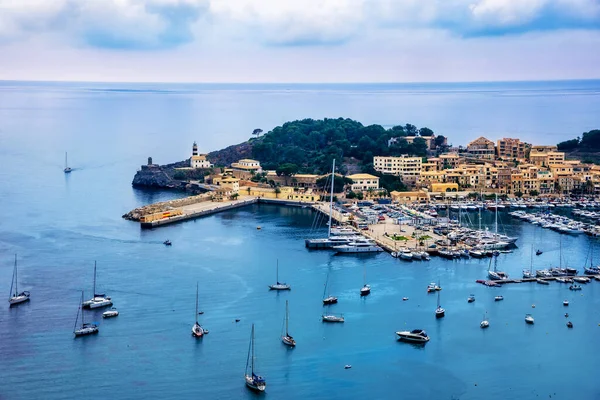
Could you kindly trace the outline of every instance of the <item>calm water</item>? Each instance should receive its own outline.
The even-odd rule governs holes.
[[[19,254],[20,288],[32,291],[32,302],[9,309],[7,304],[0,307],[0,399],[55,399],[89,396],[120,399],[199,397],[213,399],[253,398],[242,383],[251,323],[256,323],[258,367],[268,382],[266,398],[322,398],[493,399],[520,398],[599,399],[597,378],[600,325],[600,285],[594,281],[577,294],[563,285],[520,284],[492,290],[473,282],[485,276],[489,260],[433,261],[406,263],[383,254],[354,257],[305,250],[302,239],[309,234],[313,216],[310,210],[254,206],[152,231],[141,231],[137,224],[122,220],[120,215],[141,204],[174,197],[173,193],[138,191],[129,186],[134,171],[151,154],[159,163],[185,158],[192,140],[207,143],[206,150],[243,140],[254,127],[267,128],[292,118],[346,115],[371,123],[393,124],[406,121],[435,127],[437,121],[467,136],[484,128],[477,120],[503,132],[529,125],[533,132],[578,132],[600,126],[598,82],[476,87],[291,87],[180,87],[172,90],[131,86],[132,91],[91,90],[101,85],[53,85],[1,83],[0,87],[0,202],[5,213],[0,220],[0,285],[8,296],[14,253]],[[567,236],[501,217],[501,231],[520,237],[516,251],[499,257],[499,267],[514,276],[530,265],[530,243],[546,252],[534,260],[534,268],[558,265],[561,237],[564,263],[581,268],[591,244],[599,257],[596,239]],[[103,321],[98,311],[87,314],[101,325],[98,336],[73,340],[72,331],[81,289],[91,294],[93,262],[98,261],[98,285],[113,298],[122,315]],[[323,285],[329,270],[331,290],[341,301],[330,309],[346,316],[345,324],[327,326],[321,322]],[[423,348],[395,342],[394,331],[424,327],[433,339]],[[201,342],[191,338],[196,280],[200,283],[201,322],[211,331]],[[299,345],[290,351],[280,341],[286,299],[290,301],[290,331]],[[441,300],[448,313],[443,320],[435,321],[436,296],[425,293],[427,283],[441,280]],[[294,287],[290,293],[269,293],[267,285],[273,283],[278,259],[281,279]],[[365,267],[373,291],[367,299],[358,297]],[[62,172],[65,149],[75,170],[67,177]],[[487,310],[491,326],[483,332],[478,325]],[[522,318],[531,311],[537,321],[528,327]],[[530,116],[518,123],[499,115]],[[566,329],[566,310],[576,328]],[[492,224],[492,213],[484,213],[484,225]],[[169,249],[161,244],[167,237],[175,244]],[[477,295],[475,304],[465,302],[470,293]],[[506,298],[502,303],[492,301],[499,292]],[[426,112],[417,104],[432,104]],[[570,300],[568,311],[561,303]]]

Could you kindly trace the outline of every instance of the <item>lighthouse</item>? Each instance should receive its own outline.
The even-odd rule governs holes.
[[[198,151],[198,147],[196,142],[194,141],[192,149],[192,155],[190,159],[190,167],[193,168],[211,168],[212,164],[207,160],[206,155],[207,154],[199,154]]]

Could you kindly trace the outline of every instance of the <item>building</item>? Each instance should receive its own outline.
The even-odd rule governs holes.
[[[468,157],[480,159],[493,160],[495,157],[495,150],[494,143],[490,140],[484,137],[480,137],[470,142],[467,146],[467,151]]]
[[[529,143],[522,142],[518,139],[510,138],[504,138],[497,141],[497,156],[502,159],[509,160],[523,160],[528,158],[531,147]]]
[[[440,166],[439,170],[446,169],[450,169],[457,168],[460,164],[464,162],[464,159],[460,159],[462,158],[456,153],[449,153],[447,154],[443,154],[438,157],[440,164]],[[431,162],[434,159],[430,159]]]
[[[259,161],[250,159],[242,159],[235,163],[231,164],[232,175],[240,179],[247,180],[251,179],[256,173],[261,173],[262,169]]]
[[[529,154],[529,159],[531,163],[540,166],[547,167],[558,164],[563,164],[565,160],[565,153],[556,151],[536,151],[539,149],[532,148]]]
[[[399,176],[405,184],[414,185],[418,181],[422,168],[422,157],[410,157],[406,155],[403,155],[399,157],[391,157],[375,156],[373,164],[376,171],[386,174]]]
[[[393,202],[402,203],[404,204],[409,203],[428,203],[429,199],[428,193],[423,191],[409,192],[403,192],[393,191],[389,194]]]
[[[459,188],[458,189],[458,184],[454,183],[432,183],[431,186],[431,192],[457,192]]]
[[[192,155],[190,161],[190,167],[193,168],[210,168],[214,166],[207,160],[207,155],[205,154],[199,154],[198,151],[197,143],[195,141],[193,144],[193,148]]]
[[[239,185],[240,179],[229,175],[225,175],[216,176],[212,178],[213,185],[219,186],[221,190],[223,190],[225,194],[229,196],[239,192]]]
[[[347,176],[349,178],[353,181],[351,188],[352,191],[357,192],[367,191],[370,189],[375,190],[379,189],[379,177],[363,173],[355,174]]]

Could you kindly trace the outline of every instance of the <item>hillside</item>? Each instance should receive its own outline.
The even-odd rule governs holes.
[[[588,132],[584,132],[581,137],[580,137],[562,142],[557,145],[559,151],[565,152],[568,159],[574,159],[597,164],[600,164],[600,130],[595,129]]]
[[[353,171],[359,169],[365,171],[372,170],[373,155],[391,155],[410,154],[418,156],[426,156],[427,146],[425,140],[418,138],[411,144],[401,138],[408,136],[431,136],[434,132],[426,127],[420,129],[410,124],[395,126],[388,130],[379,125],[365,126],[360,122],[349,119],[339,118],[318,120],[308,119],[292,121],[276,127],[261,137],[251,139],[246,142],[217,151],[209,153],[208,159],[216,165],[226,165],[243,158],[252,158],[260,161],[264,169],[273,170],[284,169],[289,172],[325,174],[330,170],[333,159],[350,161]],[[393,146],[388,146],[389,138],[399,138]],[[339,172],[346,173],[347,167],[342,163]],[[443,144],[444,137],[439,135],[439,141]]]

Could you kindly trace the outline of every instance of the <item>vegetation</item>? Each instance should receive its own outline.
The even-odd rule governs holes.
[[[557,144],[559,151],[571,151],[578,150],[589,151],[593,152],[596,151],[600,151],[600,130],[596,129],[588,132],[584,132],[581,137],[561,142]]]
[[[264,169],[275,169],[284,174],[290,169],[290,165],[298,166],[296,172],[324,174],[330,171],[333,158],[339,162],[337,172],[346,174],[346,167],[340,162],[345,158],[352,157],[360,161],[362,170],[367,172],[374,155],[393,156],[404,154],[426,157],[427,149],[426,141],[421,138],[415,139],[413,143],[408,143],[403,137],[410,136],[433,136],[433,131],[428,128],[419,128],[410,124],[394,126],[388,130],[379,125],[365,126],[359,122],[349,119],[339,118],[321,120],[305,119],[286,123],[253,140],[252,157],[260,161]],[[436,137],[436,143],[443,143],[445,138]],[[396,139],[388,147],[388,143],[392,138]]]
[[[345,186],[354,183],[350,178],[344,177],[335,174],[334,185],[334,193],[338,193],[343,192]],[[331,189],[331,174],[327,175],[317,179],[316,183],[319,189],[324,192],[329,192]]]

